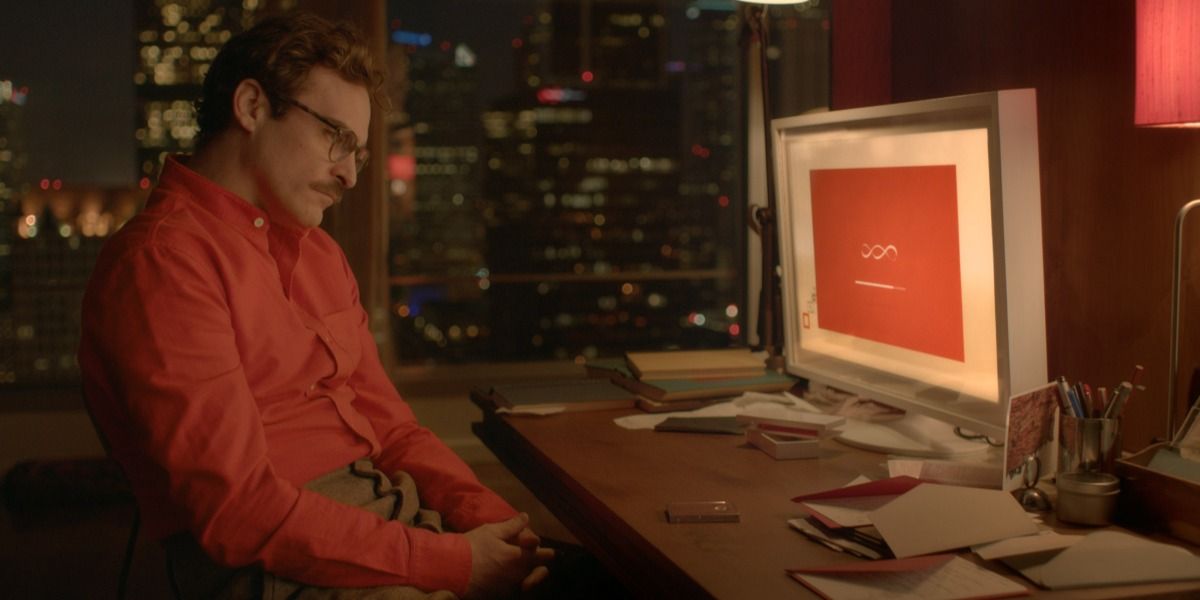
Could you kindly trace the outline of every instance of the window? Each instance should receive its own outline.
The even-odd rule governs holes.
[[[583,359],[635,349],[678,347],[720,347],[747,343],[745,148],[746,127],[741,16],[733,0],[498,0],[486,2],[390,2],[388,65],[394,109],[389,116],[389,265],[392,324],[399,356],[403,363],[562,359]],[[817,32],[817,48],[826,47],[824,12],[810,6],[775,17],[781,39],[792,45],[799,34]],[[815,75],[798,69],[781,89],[819,87],[807,94],[825,104],[827,67]],[[828,63],[824,53],[803,62]]]
[[[386,253],[392,345],[403,364],[586,358],[635,349],[746,344],[749,326],[747,249],[758,244],[747,232],[747,106],[742,11],[733,0],[389,0],[385,35],[393,110],[387,117],[386,189],[370,195],[371,204],[386,201],[390,218],[385,241],[368,219],[326,217],[356,267]],[[101,243],[142,205],[164,152],[188,151],[195,132],[191,101],[218,45],[269,12],[307,4],[296,0],[137,1],[128,6],[49,18],[55,8],[28,2],[2,36],[32,50],[15,57],[0,76],[0,290],[0,389],[76,385],[79,300]],[[790,114],[825,104],[828,93],[828,25],[820,0],[793,7],[773,7],[772,85],[775,114]],[[132,85],[98,96],[90,92],[124,80]],[[349,4],[360,17],[381,5]],[[372,294],[373,319],[384,299]],[[73,60],[86,51],[94,62]],[[374,277],[359,282],[379,289]]]

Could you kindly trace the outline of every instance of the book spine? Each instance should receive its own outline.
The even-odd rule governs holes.
[[[805,437],[818,437],[826,431],[822,428],[808,428],[778,425],[770,423],[757,422],[753,426],[763,431]]]
[[[657,401],[662,401],[665,393],[662,389],[645,383],[638,380],[629,378],[624,376],[619,373],[614,372],[611,382],[629,391]]]

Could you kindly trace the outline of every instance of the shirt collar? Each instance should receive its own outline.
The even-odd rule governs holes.
[[[267,245],[267,235],[274,227],[274,238],[281,241],[288,240],[289,246],[297,247],[309,232],[308,228],[294,227],[272,222],[268,213],[245,199],[189,168],[186,164],[187,156],[175,155],[166,158],[159,180],[159,189],[165,192],[182,191],[194,198],[204,199],[197,205],[244,235],[257,245]]]

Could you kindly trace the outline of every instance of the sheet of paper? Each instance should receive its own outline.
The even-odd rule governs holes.
[[[985,560],[994,560],[1010,557],[1062,550],[1069,547],[1085,537],[1081,535],[1065,535],[1047,531],[1038,535],[1024,536],[973,546],[972,551]]]
[[[829,600],[957,600],[977,598],[1003,598],[1030,594],[1026,587],[960,557],[949,555],[936,555],[905,559],[861,562],[815,569],[793,569],[788,572],[793,578]]]
[[[780,415],[785,416],[791,411],[810,412],[819,412],[813,405],[788,393],[772,394],[757,392],[748,392],[728,402],[723,402],[695,410],[631,415],[614,419],[614,423],[625,429],[651,429],[667,418],[673,416],[699,417],[704,416],[734,416],[745,413],[756,414],[763,416]]]
[[[853,486],[871,482],[871,479],[863,475],[859,475],[847,483],[845,487]]]
[[[1200,580],[1200,558],[1183,548],[1157,542],[1119,531],[1102,530],[1093,532],[1067,549],[1050,557],[1045,554],[1012,557],[1004,559],[1005,563],[1018,570],[1029,579],[1051,589],[1065,589],[1090,586],[1140,583],[1182,580]]]
[[[898,558],[941,552],[1014,537],[1037,534],[1037,526],[1010,493],[1004,491],[925,483],[917,486],[869,515],[870,519]]]

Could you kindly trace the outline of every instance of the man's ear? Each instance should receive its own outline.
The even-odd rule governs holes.
[[[240,127],[248,132],[254,132],[262,122],[270,118],[270,103],[265,91],[255,79],[244,79],[235,88],[232,99],[233,103],[233,119]]]

